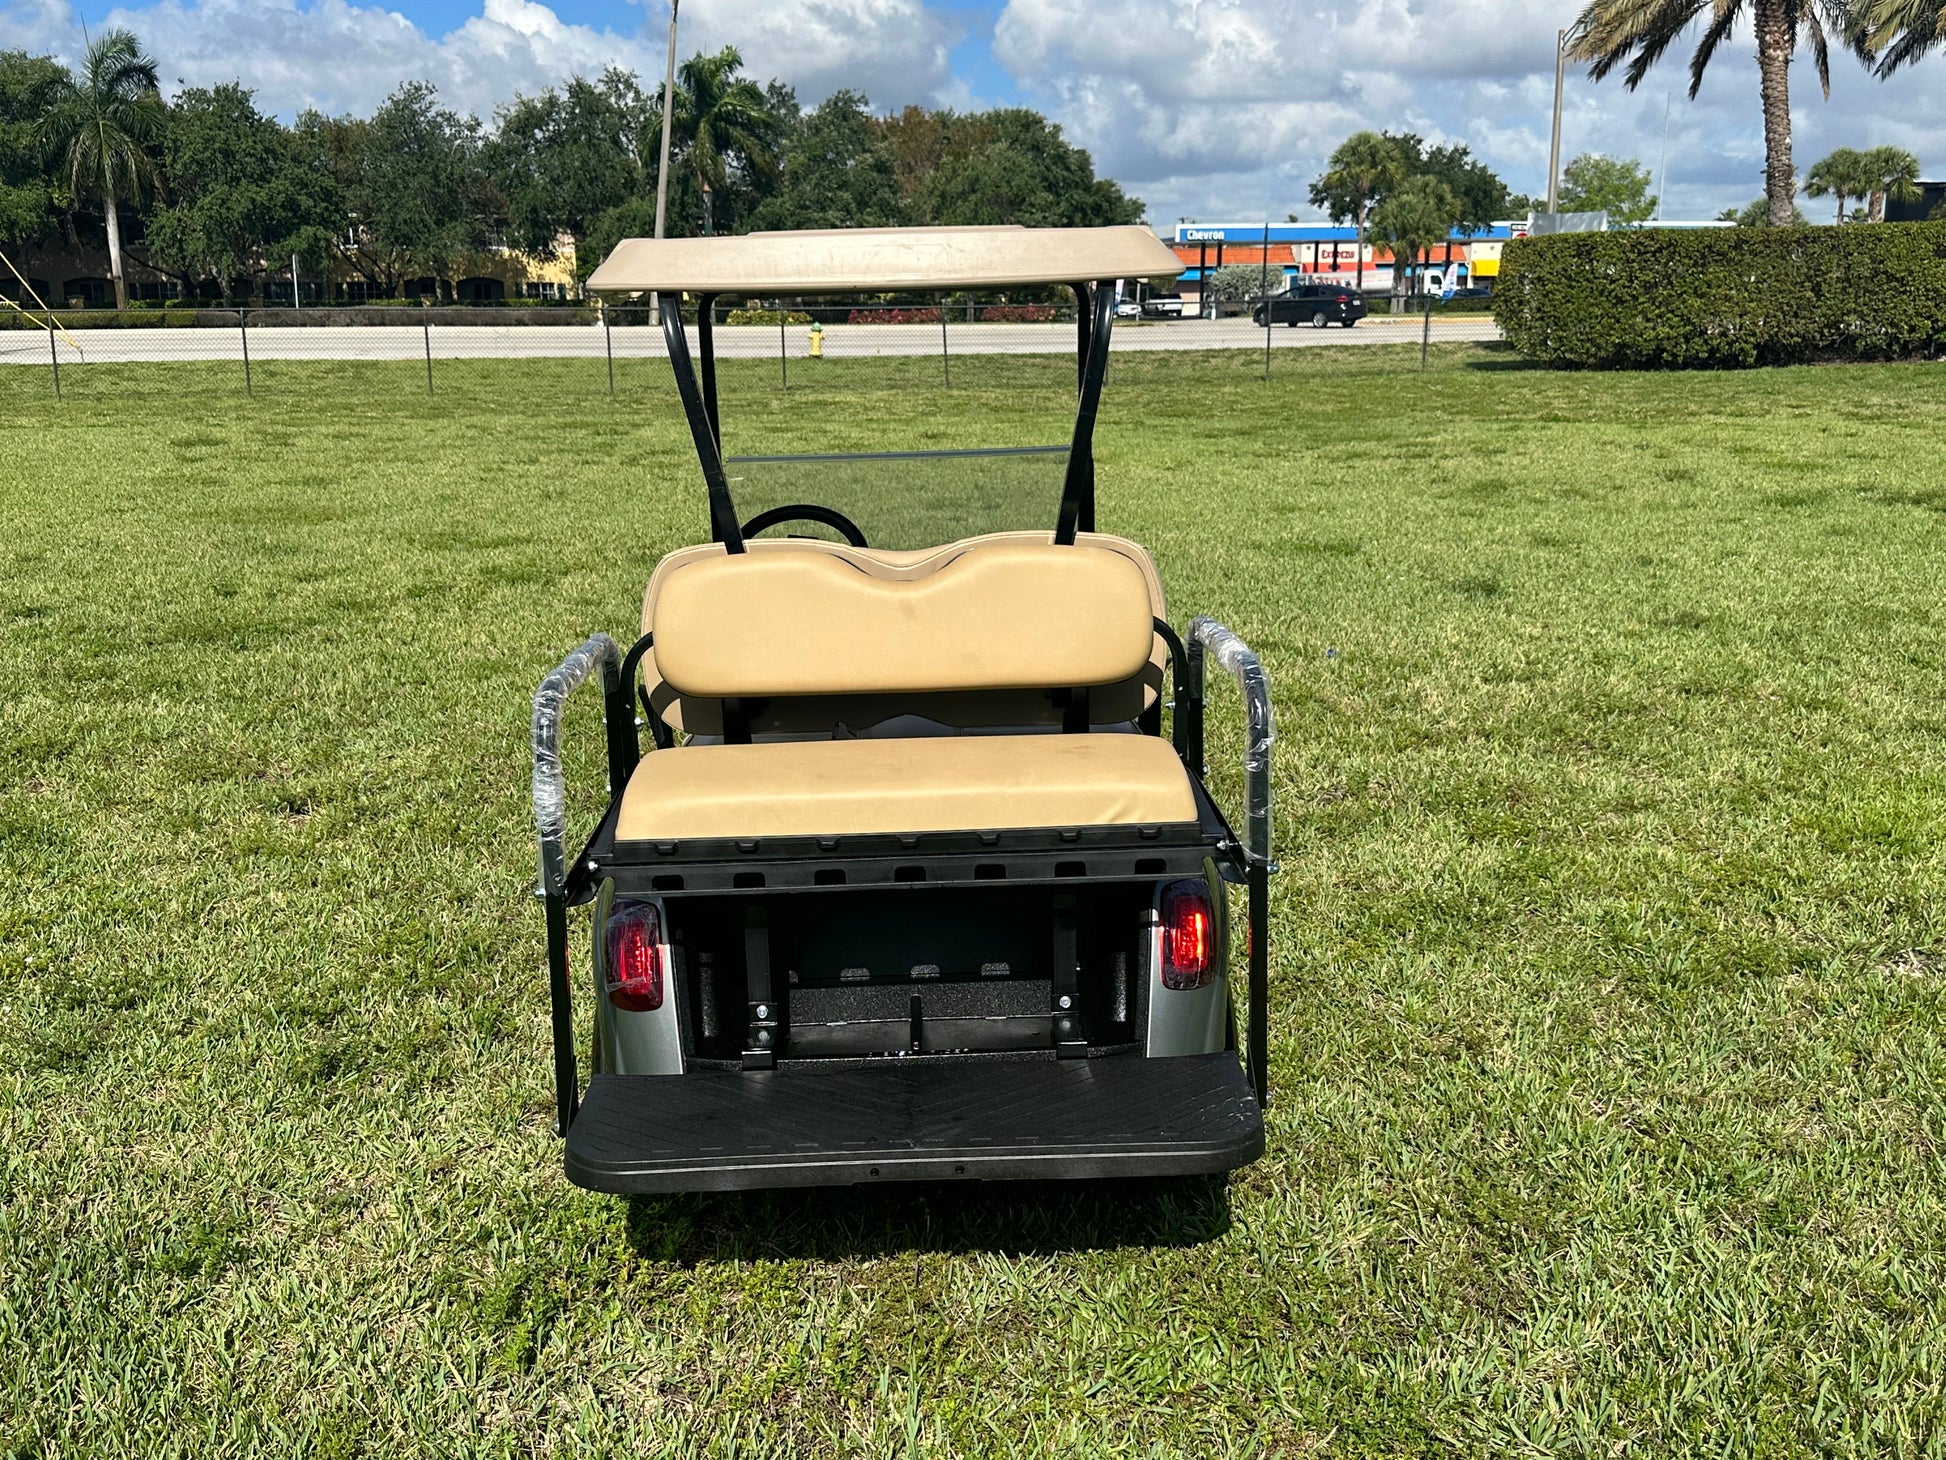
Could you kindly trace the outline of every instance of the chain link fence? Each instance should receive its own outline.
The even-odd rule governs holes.
[[[664,335],[645,305],[567,307],[364,307],[24,312],[0,316],[0,403],[156,393],[315,397],[417,391],[433,397],[465,393],[512,361],[554,361],[550,389],[598,395],[667,387]],[[1035,359],[1054,369],[1063,357],[1071,368],[1078,338],[1074,304],[993,304],[952,297],[904,298],[846,304],[713,305],[711,331],[725,389],[813,390],[821,386],[981,384]],[[1330,319],[1289,317],[1250,299],[1186,317],[1126,303],[1118,312],[1110,357],[1179,355],[1183,367],[1321,374],[1373,366],[1439,368],[1443,344],[1495,342],[1499,333],[1485,308],[1453,313],[1429,301],[1411,301],[1411,313],[1389,314],[1382,299],[1350,329]],[[701,327],[688,305],[687,324],[692,351]]]

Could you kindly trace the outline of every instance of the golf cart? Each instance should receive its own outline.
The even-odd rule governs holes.
[[[999,228],[836,231],[622,242],[589,281],[603,294],[659,295],[662,332],[706,486],[710,539],[663,556],[647,585],[640,637],[627,649],[598,632],[549,674],[533,700],[532,749],[558,1115],[571,1180],[606,1193],[717,1190],[927,1179],[1074,1178],[1219,1174],[1262,1154],[1267,1091],[1266,954],[1272,721],[1267,679],[1254,653],[1213,618],[1171,628],[1153,559],[1135,542],[1095,530],[1093,429],[1106,370],[1116,279],[1174,277],[1179,261],[1147,230]],[[711,306],[719,294],[775,296],[1050,285],[1073,288],[1077,310],[1078,410],[1068,445],[745,458],[723,455]],[[560,728],[570,694],[595,679],[602,694],[610,796],[589,842],[569,859]],[[1242,687],[1246,835],[1238,837],[1203,783],[1204,670],[1212,657]],[[1239,1058],[1229,888],[1243,889],[1247,1004]],[[575,988],[592,996],[594,1073],[579,1087]],[[571,966],[570,911],[590,911],[592,956],[578,977]],[[684,295],[695,297],[696,356],[681,316]]]

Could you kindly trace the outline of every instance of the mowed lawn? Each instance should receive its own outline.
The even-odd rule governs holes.
[[[1118,358],[1101,427],[1101,523],[1153,545],[1179,622],[1212,611],[1263,652],[1278,695],[1270,1152],[1227,1187],[940,1188],[628,1202],[568,1186],[554,1135],[525,737],[534,684],[589,629],[629,636],[656,556],[704,533],[701,492],[679,413],[643,365],[608,399],[594,364],[445,365],[433,400],[409,367],[264,367],[251,402],[195,367],[73,369],[61,404],[0,379],[0,1455],[1903,1455],[1946,1448],[1946,857],[1946,364],[1656,376],[1531,372],[1494,349],[1404,351],[1306,351],[1265,385],[1246,356]],[[1063,365],[956,365],[951,391],[904,363],[732,380],[724,419],[732,450],[1010,444],[1061,437]],[[601,793],[593,703],[578,709],[574,793],[585,817]],[[1233,796],[1234,698],[1219,694],[1221,789]]]

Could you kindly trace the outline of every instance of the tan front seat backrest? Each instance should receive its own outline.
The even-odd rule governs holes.
[[[1006,533],[914,553],[871,550],[807,539],[754,539],[743,557],[730,557],[716,544],[680,550],[660,562],[644,599],[644,628],[657,636],[643,663],[644,682],[660,716],[676,728],[699,734],[722,733],[721,699],[739,696],[757,733],[829,733],[838,722],[858,730],[898,714],[918,714],[956,727],[1059,724],[1061,690],[1089,687],[1091,721],[1105,723],[1134,719],[1156,695],[1163,657],[1150,620],[1163,614],[1160,585],[1147,552],[1121,538],[1085,533],[1074,547],[1055,546],[1047,533]]]

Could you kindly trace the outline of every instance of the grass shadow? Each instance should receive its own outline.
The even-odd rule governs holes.
[[[1210,1242],[1230,1229],[1230,1209],[1227,1179],[1220,1177],[1002,1183],[900,1183],[760,1192],[629,1197],[626,1216],[629,1243],[642,1258],[688,1266],[708,1261],[808,1258],[827,1260],[881,1257],[910,1252],[1042,1255],[1132,1247],[1191,1247]]]
[[[1559,368],[1524,355],[1504,341],[1479,342],[1475,347],[1476,357],[1459,362],[1462,369],[1479,372],[1538,372],[1555,370]]]

